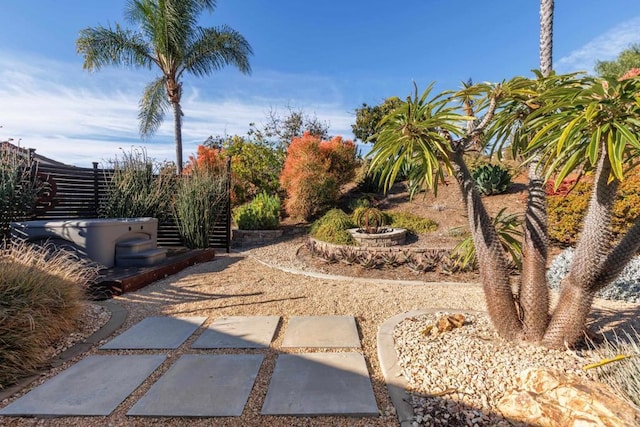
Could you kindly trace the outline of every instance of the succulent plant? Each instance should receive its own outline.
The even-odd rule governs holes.
[[[499,194],[505,192],[511,182],[511,177],[508,171],[499,165],[485,164],[474,169],[471,173],[473,179],[479,192],[483,195],[488,195]]]

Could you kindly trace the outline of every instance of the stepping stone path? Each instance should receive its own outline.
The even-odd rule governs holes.
[[[154,317],[146,318],[101,347],[103,354],[87,357],[0,410],[0,416],[108,416],[163,363],[171,363],[168,369],[130,409],[127,416],[167,417],[171,416],[200,417],[241,416],[265,357],[257,352],[270,346],[280,320],[278,316],[239,316],[216,319],[204,329],[205,317]],[[261,413],[265,415],[378,416],[378,411],[364,357],[353,349],[361,349],[355,319],[351,316],[301,316],[291,318],[284,332],[283,348],[318,349],[313,352],[294,354],[278,354]],[[167,350],[177,349],[201,327],[203,332],[189,347],[198,350],[197,354],[184,354],[175,361]],[[141,350],[158,350],[158,354],[123,355],[109,354],[111,350]],[[345,352],[323,351],[324,348],[337,349],[344,348]],[[223,354],[225,349],[234,349],[233,354]],[[215,354],[206,354],[208,349],[215,350]],[[240,354],[238,349],[248,349]]]

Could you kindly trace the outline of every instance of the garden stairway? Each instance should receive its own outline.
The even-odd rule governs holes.
[[[166,249],[158,248],[154,239],[135,239],[116,243],[115,252],[115,265],[118,267],[145,267],[155,265],[163,261],[166,257]]]

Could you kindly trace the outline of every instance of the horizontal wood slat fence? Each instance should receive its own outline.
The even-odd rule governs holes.
[[[97,162],[93,162],[93,168],[87,168],[39,163],[37,169],[38,176],[42,181],[47,183],[50,190],[40,198],[35,210],[33,219],[46,220],[74,219],[79,218],[97,218],[100,201],[107,197],[108,182],[115,171],[108,169],[100,169]],[[224,208],[220,216],[216,221],[212,232],[209,238],[209,246],[213,248],[224,249],[229,252],[231,236],[230,198],[228,197]],[[158,223],[158,246],[168,247],[183,246],[177,224],[172,220]],[[230,188],[230,176],[227,172],[227,190]]]

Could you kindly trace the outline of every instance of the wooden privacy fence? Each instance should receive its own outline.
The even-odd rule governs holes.
[[[94,218],[98,216],[100,201],[107,197],[108,184],[115,171],[108,169],[100,169],[97,162],[93,162],[93,168],[84,168],[62,165],[39,163],[37,170],[39,179],[46,183],[47,190],[40,198],[36,206],[33,219],[50,220],[85,218]],[[209,245],[213,248],[224,249],[229,253],[231,234],[230,197],[227,197],[224,208],[215,223],[209,238]],[[174,220],[159,222],[158,227],[158,245],[167,247],[183,246],[177,225]],[[227,172],[226,176],[227,194],[230,194],[230,164],[227,162]]]

